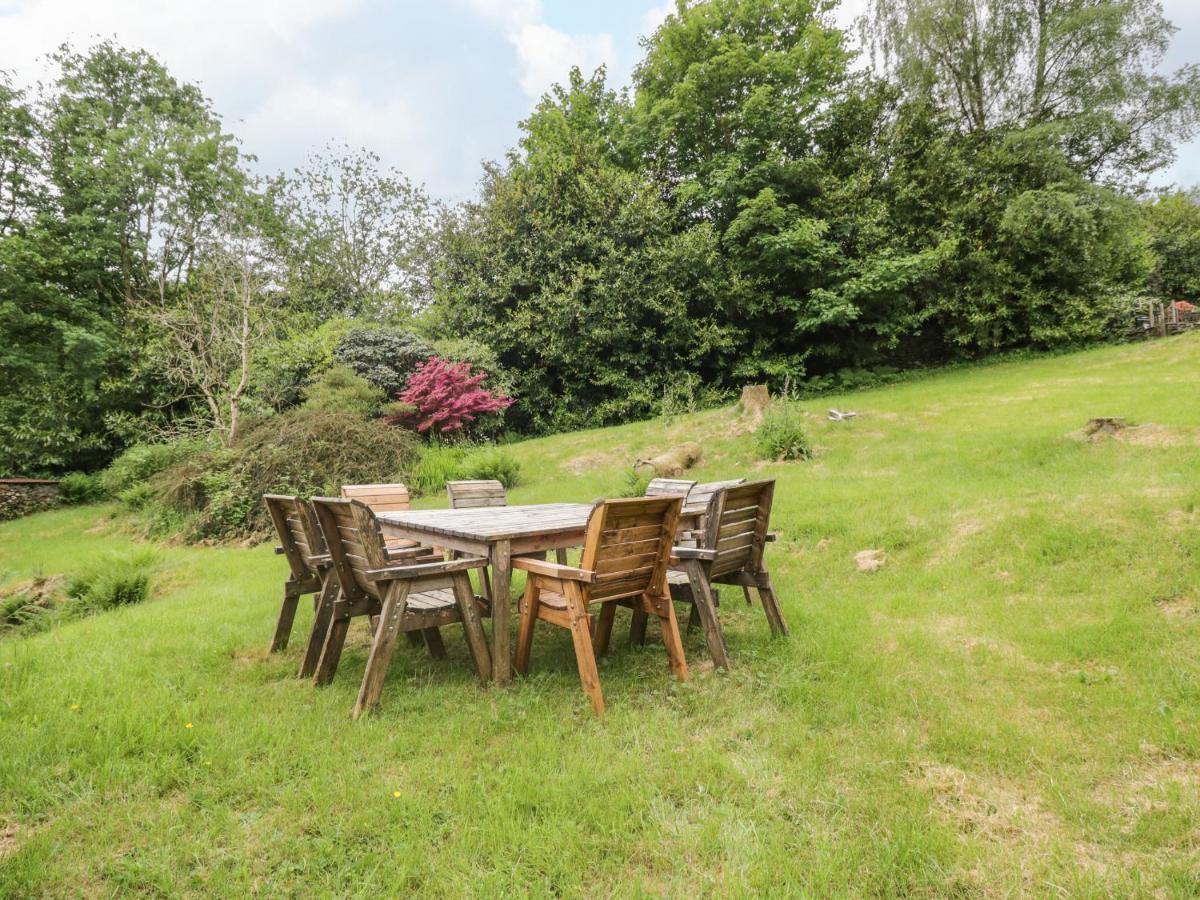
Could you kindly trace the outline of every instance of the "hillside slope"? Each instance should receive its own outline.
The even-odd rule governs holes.
[[[734,672],[711,672],[699,632],[686,637],[695,680],[679,686],[668,678],[661,644],[631,649],[619,638],[600,668],[610,712],[597,722],[579,691],[566,632],[540,632],[531,675],[503,691],[476,687],[458,634],[446,635],[451,657],[439,663],[405,648],[395,656],[379,715],[356,723],[348,718],[366,657],[366,631],[357,625],[334,684],[320,691],[292,678],[311,612],[303,608],[291,650],[265,657],[286,566],[269,549],[159,547],[154,599],[0,647],[0,896],[147,893],[527,894],[1031,893],[1196,895],[1200,883],[1200,335],[949,372],[889,388],[805,404],[819,456],[804,463],[758,464],[732,409],[529,441],[516,446],[528,477],[510,502],[583,501],[623,491],[629,460],[688,439],[706,446],[697,479],[744,475],[778,479],[773,526],[782,536],[767,555],[794,636],[772,641],[761,613],[731,596],[723,606]],[[104,506],[48,513],[0,526],[0,578],[69,572],[134,544]],[[1122,415],[1138,426],[1118,440],[1082,441],[1075,432],[1097,415]],[[889,562],[876,574],[859,573],[852,557],[861,549],[885,549]],[[831,424],[822,417],[829,406],[858,410],[859,419]]]

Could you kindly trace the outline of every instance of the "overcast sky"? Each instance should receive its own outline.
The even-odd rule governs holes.
[[[460,200],[472,195],[483,159],[498,159],[518,138],[517,124],[543,92],[576,64],[587,72],[604,62],[614,83],[625,84],[642,51],[638,41],[663,19],[674,0],[236,0],[0,0],[0,67],[14,73],[19,83],[31,84],[46,74],[44,55],[65,40],[84,47],[98,37],[115,37],[122,45],[152,50],[176,76],[199,84],[265,173],[295,167],[311,151],[332,140],[372,149],[443,199]],[[1200,0],[1163,0],[1168,17],[1180,27],[1168,57],[1173,64],[1200,61]],[[1182,148],[1172,169],[1157,179],[1160,183],[1200,184],[1200,141]],[[848,24],[865,4],[865,0],[846,0],[838,18]]]

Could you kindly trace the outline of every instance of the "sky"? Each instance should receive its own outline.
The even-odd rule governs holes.
[[[0,0],[0,66],[26,86],[49,75],[44,56],[66,40],[82,48],[102,37],[154,52],[178,78],[198,84],[264,174],[292,169],[329,142],[369,148],[441,199],[456,201],[473,196],[483,160],[499,159],[519,138],[518,124],[552,83],[564,81],[572,64],[587,72],[606,64],[612,84],[625,85],[642,53],[640,38],[652,32],[674,6],[673,0],[205,0]],[[1164,0],[1165,14],[1180,28],[1167,56],[1169,66],[1200,61],[1200,1]],[[1175,165],[1155,178],[1156,183],[1200,184],[1200,139],[1181,148]],[[866,0],[844,0],[836,18],[847,25],[865,8]]]

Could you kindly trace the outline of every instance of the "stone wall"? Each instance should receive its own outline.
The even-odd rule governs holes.
[[[58,481],[35,479],[0,479],[0,521],[17,518],[24,515],[58,506],[61,502],[61,493]]]

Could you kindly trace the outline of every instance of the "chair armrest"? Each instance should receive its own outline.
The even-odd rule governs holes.
[[[466,557],[452,560],[420,563],[369,570],[365,573],[365,578],[370,581],[412,579],[433,575],[445,574],[478,568],[482,568],[487,565],[487,559],[480,557]]]
[[[313,556],[307,558],[308,564],[316,566],[323,565],[327,565],[332,562],[332,558],[330,554],[321,554]]]
[[[772,532],[768,532],[765,537],[765,542],[776,542],[778,539],[778,533]]]
[[[565,566],[539,559],[527,557],[513,557],[511,563],[513,568],[553,578],[588,583],[592,583],[595,578],[595,573],[591,571],[573,567]]]
[[[418,546],[409,547],[387,548],[386,554],[389,561],[396,560],[402,560],[408,562],[423,558],[436,559],[442,559],[441,554],[435,553],[432,547]]]
[[[715,560],[717,556],[717,552],[713,550],[699,548],[681,547],[673,547],[671,552],[674,559],[682,560],[693,559],[710,561]]]

